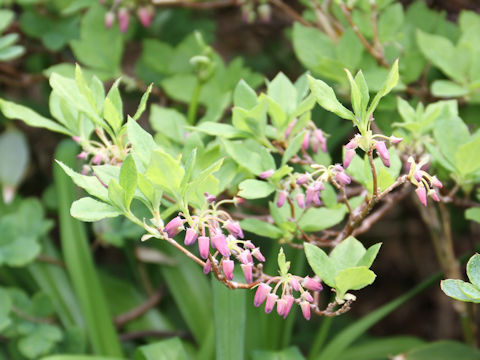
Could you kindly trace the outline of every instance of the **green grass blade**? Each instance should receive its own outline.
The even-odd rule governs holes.
[[[70,205],[75,199],[75,187],[70,179],[59,166],[55,164],[54,171],[54,177],[58,200],[60,233],[63,255],[72,283],[83,313],[87,327],[87,335],[95,353],[99,355],[122,357],[122,350],[119,340],[111,319],[111,315],[95,269],[86,234],[83,224],[70,216]],[[72,141],[60,143],[56,151],[55,158],[72,167],[75,165],[75,160],[78,148]]]
[[[216,346],[216,359],[244,360],[244,352],[245,348],[246,302],[246,295],[245,290],[230,290],[217,280],[212,278],[213,297]]]

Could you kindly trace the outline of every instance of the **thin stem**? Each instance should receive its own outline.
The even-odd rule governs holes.
[[[189,105],[188,112],[188,123],[191,125],[195,125],[196,120],[196,116],[198,104],[199,97],[202,86],[202,82],[197,79],[196,82],[191,101]]]
[[[368,152],[368,157],[372,175],[373,179],[373,191],[372,189],[373,196],[371,201],[375,201],[378,195],[378,183],[376,170],[373,158],[373,153],[371,148]]]
[[[119,335],[120,340],[124,342],[129,341],[140,339],[144,339],[150,337],[157,337],[161,338],[178,337],[185,338],[188,334],[182,331],[178,331],[156,330],[140,330],[142,331],[137,331],[125,333]]]
[[[300,23],[305,26],[311,27],[312,25],[306,20],[304,18],[285,2],[281,0],[267,0],[272,4],[277,7],[294,20]]]
[[[157,305],[163,296],[164,288],[160,287],[157,291],[150,296],[144,303],[126,312],[115,317],[114,322],[116,327],[120,327],[129,322],[138,318]]]
[[[203,261],[195,255],[185,248],[178,243],[173,239],[168,237],[165,237],[166,242],[167,241],[175,247],[182,252],[188,257],[203,267],[205,266],[205,262]]]

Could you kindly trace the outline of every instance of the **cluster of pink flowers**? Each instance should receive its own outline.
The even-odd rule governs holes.
[[[273,288],[268,284],[278,278],[274,278],[264,283],[263,282],[258,285],[254,299],[254,306],[258,307],[265,302],[265,313],[271,313],[276,304],[278,314],[286,319],[295,301],[301,307],[302,313],[305,319],[309,320],[311,316],[311,307],[315,299],[310,292],[319,292],[324,289],[319,279],[307,277],[303,278],[289,274],[281,278]],[[279,297],[276,292],[282,287],[281,296]],[[299,295],[295,297],[295,293]]]
[[[390,167],[390,162],[389,153],[384,140],[375,140],[375,138],[383,138],[389,141],[394,144],[401,142],[404,139],[393,136],[389,137],[385,137],[382,135],[377,134],[373,136],[373,145],[377,154],[380,158],[386,167]],[[360,134],[356,134],[345,146],[345,154],[343,163],[343,167],[346,169],[350,164],[356,153],[356,149],[359,147],[364,148],[364,146],[362,147],[363,138]]]
[[[324,133],[321,129],[317,128],[313,122],[309,122],[306,127],[306,129],[302,143],[301,148],[304,152],[311,148],[314,153],[317,153],[320,148],[323,152],[327,152],[327,142],[326,137]],[[284,137],[287,140],[293,129],[299,120],[295,118],[295,119],[290,122],[285,132]]]
[[[436,202],[440,201],[438,190],[442,188],[443,186],[440,180],[438,180],[436,176],[432,176],[427,173],[424,168],[428,167],[428,158],[421,159],[419,163],[416,163],[413,157],[409,157],[408,160],[409,171],[408,178],[411,183],[417,187],[415,191],[417,196],[422,204],[427,207],[427,197],[429,197]]]
[[[106,28],[111,28],[117,18],[121,32],[125,33],[128,29],[130,22],[131,18],[130,9],[121,5],[122,0],[115,0],[112,7],[105,15],[104,23]],[[155,14],[153,6],[141,6],[137,8],[136,13],[139,20],[141,24],[145,27],[149,27],[152,21]],[[99,1],[102,3],[105,1]]]
[[[206,261],[203,273],[207,274],[212,270],[212,260],[215,266],[220,266],[226,279],[232,281],[235,263],[232,258],[239,262],[247,283],[252,283],[253,279],[254,257],[257,261],[264,262],[265,259],[259,248],[254,245],[250,240],[244,240],[244,233],[239,223],[233,220],[227,212],[218,209],[215,205],[215,197],[205,193],[207,202],[211,204],[210,208],[200,215],[193,215],[189,219],[183,218],[180,215],[172,219],[162,230],[170,239],[185,230],[185,235],[184,242],[186,246],[190,246],[197,242],[200,256]],[[216,260],[218,255],[221,260]],[[187,222],[189,226],[185,228]]]

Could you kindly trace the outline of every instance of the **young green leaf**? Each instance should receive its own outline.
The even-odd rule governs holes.
[[[93,222],[101,220],[101,219],[119,216],[121,213],[114,207],[106,203],[98,201],[89,197],[85,197],[80,199],[73,202],[70,210],[70,214],[74,217],[82,221],[89,222]]]
[[[249,179],[240,183],[239,186],[240,191],[239,191],[238,195],[246,199],[253,199],[264,198],[270,195],[275,189],[273,185],[267,182],[253,179]]]
[[[138,179],[137,170],[133,156],[129,155],[124,161],[121,167],[119,180],[120,186],[124,189],[125,193],[125,206],[128,210],[130,207],[130,205],[135,193],[137,186]]]
[[[304,249],[308,262],[315,273],[318,276],[328,285],[335,288],[335,278],[336,272],[334,264],[325,252],[319,248],[313,245],[308,243],[304,243]]]
[[[348,290],[358,290],[363,288],[371,284],[375,280],[376,276],[371,270],[364,266],[360,266],[358,267],[350,267],[342,270],[338,272],[335,278],[336,289],[338,290],[337,297],[342,298]]]
[[[146,105],[150,94],[153,87],[153,83],[149,85],[145,93],[143,94],[136,112],[133,117],[133,120],[137,121],[141,116],[145,110],[146,109]]]

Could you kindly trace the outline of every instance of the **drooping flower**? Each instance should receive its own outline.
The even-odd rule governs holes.
[[[115,15],[112,11],[108,11],[105,15],[104,22],[105,26],[107,29],[111,27],[113,24],[115,20]]]
[[[309,303],[306,301],[302,301],[300,304],[300,305],[302,312],[303,315],[306,320],[310,320],[311,316],[311,312],[310,303]]]
[[[229,233],[235,237],[240,239],[244,238],[244,235],[241,227],[239,223],[235,221],[227,220],[224,225],[224,229],[225,227]]]
[[[265,171],[264,171],[258,175],[261,179],[266,179],[272,176],[274,173],[275,172],[274,169],[270,169]]]
[[[186,231],[185,239],[184,240],[184,244],[188,246],[193,244],[196,240],[198,235],[196,231],[194,229],[190,228],[189,227]]]
[[[229,251],[227,239],[223,233],[218,233],[212,236],[212,245],[218,250],[221,255],[227,257],[230,255],[230,251]]]
[[[207,259],[209,254],[210,242],[210,241],[209,237],[204,236],[200,236],[199,238],[198,236],[198,244],[200,256],[204,259]]]
[[[277,295],[273,293],[269,293],[267,296],[266,300],[265,311],[267,314],[271,312],[273,309],[278,298],[278,296]]]
[[[137,15],[139,20],[144,27],[149,27],[153,19],[154,15],[154,11],[152,7],[148,6],[142,6],[144,7],[139,7],[137,11]]]
[[[288,196],[288,192],[284,190],[280,190],[278,193],[277,201],[276,206],[277,204],[277,207],[281,208],[284,204]]]
[[[268,285],[264,283],[260,283],[257,288],[257,290],[254,299],[254,305],[255,307],[259,307],[265,300],[272,289],[271,286]]]
[[[240,265],[247,283],[249,284],[253,282],[253,276],[252,269],[253,271],[253,266],[250,262],[249,264],[242,264]]]
[[[301,209],[304,209],[305,207],[305,195],[302,193],[298,193],[296,196],[296,200],[298,205]]]
[[[417,196],[422,204],[423,205],[426,207],[427,205],[427,193],[425,188],[423,184],[420,184],[415,191],[417,195]]]
[[[388,167],[390,166],[389,154],[384,141],[377,141],[376,140],[375,145],[376,150],[382,161],[385,166]]]
[[[184,226],[183,225],[184,221],[178,216],[169,221],[163,230],[167,233],[170,238],[172,238],[180,232],[180,231],[184,230]]]
[[[350,164],[356,153],[355,150],[351,149],[347,149],[345,153],[344,161],[343,162],[343,166],[346,170]]]
[[[307,289],[314,291],[322,291],[323,289],[323,287],[321,283],[313,279],[308,276],[306,276],[303,281],[302,286],[306,288]]]
[[[122,33],[124,33],[128,30],[130,19],[130,15],[129,11],[125,8],[121,7],[123,8],[120,8],[117,15],[118,15],[118,17],[119,27]]]
[[[222,262],[222,267],[224,275],[227,280],[232,280],[233,278],[234,263],[232,260],[228,259],[223,259]]]

